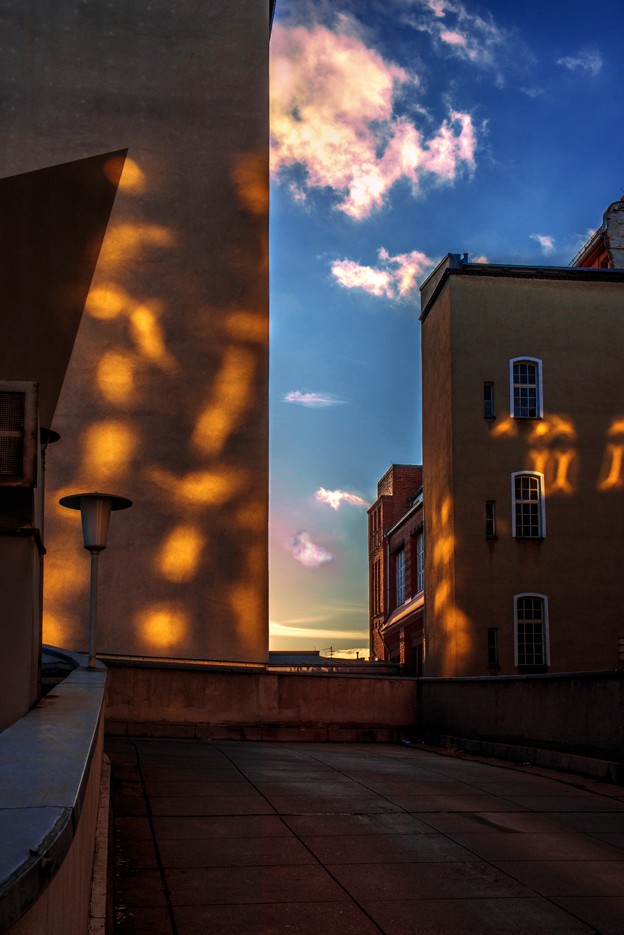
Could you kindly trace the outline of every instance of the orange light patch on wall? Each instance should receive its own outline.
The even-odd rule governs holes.
[[[268,168],[265,154],[263,150],[241,154],[236,158],[232,176],[239,199],[251,214],[263,217],[267,215],[269,210],[269,191]]]
[[[89,555],[85,552],[83,562],[79,561],[68,562],[65,554],[58,552],[52,552],[46,557],[44,582],[46,602],[61,603],[80,591],[88,589],[89,581]],[[76,532],[76,545],[82,545],[82,530],[79,512],[59,507],[74,525]]]
[[[113,319],[126,310],[131,302],[130,296],[123,288],[113,283],[107,283],[91,289],[87,298],[85,309],[92,317],[103,320]]]
[[[243,311],[238,311],[229,313],[225,320],[225,329],[232,338],[243,341],[259,343],[263,345],[268,344],[269,336],[269,323],[266,315]]]
[[[157,558],[157,568],[163,577],[170,581],[177,583],[182,583],[192,580],[196,574],[205,546],[205,538],[195,526],[189,524],[178,526],[171,531],[164,543]]]
[[[514,419],[510,418],[506,418],[491,428],[491,435],[494,437],[516,437],[518,433],[518,427]]]
[[[603,492],[610,490],[621,489],[624,485],[624,479],[622,475],[622,471],[624,458],[624,444],[620,443],[608,443],[605,448],[598,486],[598,490]]]
[[[231,347],[225,352],[222,364],[216,376],[210,400],[199,416],[192,437],[193,445],[204,454],[214,456],[220,454],[230,435],[242,421],[251,400],[252,388],[252,381],[256,368],[256,357],[252,351],[238,347]]]
[[[135,385],[134,381],[135,367],[134,359],[128,354],[118,351],[109,351],[104,354],[98,366],[96,379],[98,387],[105,399],[116,405],[124,405],[133,400]]]
[[[145,174],[136,161],[131,158],[126,156],[122,172],[119,181],[119,188],[126,192],[137,193],[144,191],[146,184],[146,178]]]
[[[106,420],[89,425],[83,439],[83,459],[80,470],[80,476],[88,479],[92,485],[126,476],[130,469],[133,455],[137,445],[137,437],[136,430],[128,424],[112,420]]]
[[[264,607],[260,592],[254,582],[244,582],[233,586],[229,592],[229,604],[234,617],[237,630],[239,634],[252,633],[258,633],[258,625],[265,615]]]
[[[125,264],[139,256],[144,255],[149,249],[162,249],[171,247],[175,245],[175,238],[173,232],[168,228],[162,225],[136,224],[122,223],[109,226],[103,245],[100,258],[101,265],[107,262]]]
[[[163,603],[150,605],[138,613],[136,617],[136,624],[138,633],[143,642],[152,650],[170,651],[185,638],[188,630],[188,615],[182,608],[175,604]]]
[[[181,507],[211,506],[220,504],[234,496],[241,488],[245,479],[245,472],[231,470],[191,472],[183,477],[177,476],[163,469],[155,467],[146,470],[146,478],[160,488]]]
[[[154,306],[143,304],[135,308],[130,315],[130,332],[139,352],[145,357],[166,371],[173,372],[178,368],[177,362],[167,349],[165,340],[164,331],[159,322],[157,312]]]
[[[43,642],[47,644],[60,647],[71,648],[66,646],[66,640],[70,631],[64,619],[58,614],[45,610],[43,614]]]

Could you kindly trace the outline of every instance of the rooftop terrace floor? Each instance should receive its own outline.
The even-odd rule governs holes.
[[[621,935],[624,930],[624,788],[577,777],[393,745],[228,742],[110,737],[106,747],[112,763],[116,861],[115,886],[115,933],[160,935],[257,935],[374,935],[541,933]]]

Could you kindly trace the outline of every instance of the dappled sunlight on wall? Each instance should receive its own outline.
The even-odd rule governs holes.
[[[46,639],[83,649],[88,611],[88,562],[81,562],[80,522],[56,504],[62,494],[93,488],[133,498],[133,510],[112,519],[109,546],[100,563],[100,651],[248,661],[264,658],[267,644],[267,439],[268,369],[267,244],[268,176],[265,150],[251,150],[233,155],[229,178],[232,211],[220,224],[218,217],[198,215],[189,182],[190,227],[177,227],[176,202],[168,212],[169,191],[155,192],[155,182],[140,158],[126,159],[113,216],[105,238],[54,425],[64,439],[48,462],[49,560],[46,569]],[[166,166],[158,164],[157,179],[167,178]]]
[[[256,366],[256,356],[249,348],[231,347],[225,350],[221,366],[216,376],[210,397],[204,409],[200,412],[192,438],[193,445],[203,454],[215,456],[220,454],[233,431],[239,426],[247,411],[253,387],[253,377]]]
[[[605,492],[624,488],[624,417],[616,416],[612,421],[607,431],[608,440],[605,446],[597,487],[599,491]]]
[[[206,544],[206,538],[197,526],[186,524],[178,526],[172,530],[166,538],[158,555],[156,566],[161,575],[169,581],[181,583],[192,580],[196,573]]]
[[[431,647],[437,659],[435,667],[437,674],[441,676],[453,676],[462,670],[462,666],[472,650],[471,624],[469,619],[455,603],[453,566],[456,541],[453,529],[453,503],[451,493],[445,490],[440,493],[439,502],[432,504],[432,527],[436,532],[432,550],[433,582],[432,608],[435,621],[436,643]]]
[[[546,496],[573,494],[578,487],[579,457],[576,449],[577,433],[576,427],[571,417],[561,414],[545,414],[543,420],[533,423],[527,441],[532,447],[529,452],[529,469],[544,474],[544,490]]]
[[[172,603],[150,604],[137,614],[134,622],[138,634],[146,652],[159,653],[175,651],[183,641],[188,634],[189,624],[188,615],[183,606]]]

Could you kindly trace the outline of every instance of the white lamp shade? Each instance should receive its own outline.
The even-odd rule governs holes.
[[[111,499],[106,497],[98,498],[94,497],[90,498],[83,497],[81,504],[81,512],[84,548],[90,551],[100,551],[105,550],[111,512]]]
[[[67,508],[80,511],[82,520],[84,548],[91,552],[98,552],[106,548],[106,543],[111,511],[123,510],[132,506],[132,501],[128,498],[97,492],[74,494],[60,498],[59,503]]]

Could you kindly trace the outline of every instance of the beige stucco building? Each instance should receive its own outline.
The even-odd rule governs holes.
[[[59,199],[37,195],[41,171],[64,165],[76,183],[72,200],[76,216],[93,219],[81,248],[91,265],[77,262],[60,277],[50,301],[58,320],[83,314],[57,407],[48,406],[44,423],[61,433],[61,441],[48,451],[44,640],[75,649],[85,649],[90,559],[82,547],[79,516],[57,505],[61,495],[98,489],[132,498],[133,509],[112,519],[109,545],[100,562],[99,650],[104,653],[263,663],[267,655],[268,299],[268,44],[271,3],[266,0],[236,0],[228,5],[130,2],[29,4],[11,0],[3,5],[0,76],[5,117],[0,179],[26,173],[35,193],[24,199],[44,236],[46,261],[20,254],[37,298],[37,282],[66,255],[61,236],[63,213]],[[98,200],[97,187],[83,170],[87,160],[117,190],[109,219]],[[41,382],[39,369],[26,360],[0,377]],[[93,279],[76,287],[75,269],[87,269]]]
[[[422,287],[423,452],[425,504],[426,676],[452,676],[617,669],[624,635],[624,371],[619,350],[624,343],[624,269],[546,268],[471,264],[458,255],[447,256]]]

